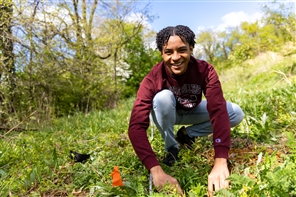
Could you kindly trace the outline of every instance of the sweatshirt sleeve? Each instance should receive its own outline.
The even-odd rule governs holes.
[[[153,151],[148,139],[147,134],[147,130],[149,126],[149,115],[151,108],[152,104],[152,100],[155,94],[155,88],[153,83],[151,79],[146,76],[143,80],[139,88],[136,99],[134,103],[133,108],[131,114],[128,133],[130,140],[135,151],[141,162],[143,163],[147,170],[149,170],[153,167],[159,165],[159,163],[154,152]]]
[[[230,147],[230,122],[225,99],[224,98],[221,85],[217,74],[214,68],[211,64],[208,64],[207,75],[206,79],[205,96],[207,100],[207,109],[209,113],[210,119],[213,126],[213,141],[215,153],[215,158],[224,158],[228,159],[228,154]]]

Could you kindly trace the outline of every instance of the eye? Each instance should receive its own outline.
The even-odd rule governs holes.
[[[186,48],[182,48],[180,49],[179,50],[180,53],[184,53],[188,50]]]

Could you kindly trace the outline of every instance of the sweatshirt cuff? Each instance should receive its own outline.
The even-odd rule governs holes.
[[[142,162],[148,171],[149,171],[152,167],[160,165],[156,157],[154,157],[150,156],[150,157],[145,158]]]
[[[223,158],[228,159],[228,156],[229,148],[225,146],[218,146],[214,147],[215,153],[215,157],[213,158]]]

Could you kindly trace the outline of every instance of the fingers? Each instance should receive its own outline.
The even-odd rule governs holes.
[[[208,195],[209,197],[213,197],[213,192],[219,190],[223,188],[229,188],[229,185],[230,181],[228,180],[221,180],[217,181],[211,182],[209,180],[208,191]]]
[[[175,187],[177,189],[178,193],[183,193],[181,187],[178,182],[177,179],[174,178],[173,181],[170,182],[171,186]]]
[[[183,196],[183,192],[179,184],[177,182],[176,187],[176,188],[178,192],[181,196]]]
[[[215,186],[215,191],[216,191],[223,188],[229,188],[229,185],[230,181],[228,180],[222,180],[218,183],[220,184],[217,184],[216,188]]]
[[[182,196],[183,196],[183,192],[181,188],[181,187],[177,181],[176,182],[174,181],[167,181],[166,184],[165,184],[161,185],[160,185],[156,187],[157,191],[160,191],[164,189],[165,187],[165,185],[168,184],[168,186],[172,189],[170,190],[175,190],[176,192]]]
[[[214,184],[214,191],[220,190],[220,189],[224,188],[225,182],[226,184],[225,180],[217,180]]]
[[[224,187],[222,188],[226,188],[229,189],[230,180],[229,182],[229,180],[225,180],[224,183]]]
[[[176,190],[178,194],[181,194],[179,195],[183,196],[183,192],[180,185],[179,184],[179,183],[174,184],[170,183],[170,187],[174,190]]]
[[[165,189],[165,185],[169,184],[170,190],[171,192],[171,188],[172,189],[176,191],[181,195],[183,195],[183,192],[176,178],[173,177],[165,173],[160,167],[161,166],[157,166],[150,169],[152,176],[153,183],[155,187],[156,187],[158,191]]]
[[[208,191],[208,197],[213,197],[213,192],[212,191]]]
[[[214,185],[213,184],[209,182],[208,185],[208,195],[209,197],[213,197]]]
[[[226,180],[229,176],[229,172],[227,164],[227,160],[222,158],[216,158],[214,164],[214,166],[211,172],[208,177],[208,194],[210,197],[213,196],[213,192],[223,188],[228,188],[229,186],[229,182],[230,181]]]
[[[220,189],[225,188],[226,184],[226,181],[224,180],[222,180],[218,182],[215,186],[215,191],[219,190]]]

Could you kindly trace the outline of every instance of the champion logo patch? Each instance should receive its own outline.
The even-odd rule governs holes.
[[[222,141],[220,140],[222,139],[219,138],[215,139],[216,144],[217,143],[220,143]]]

